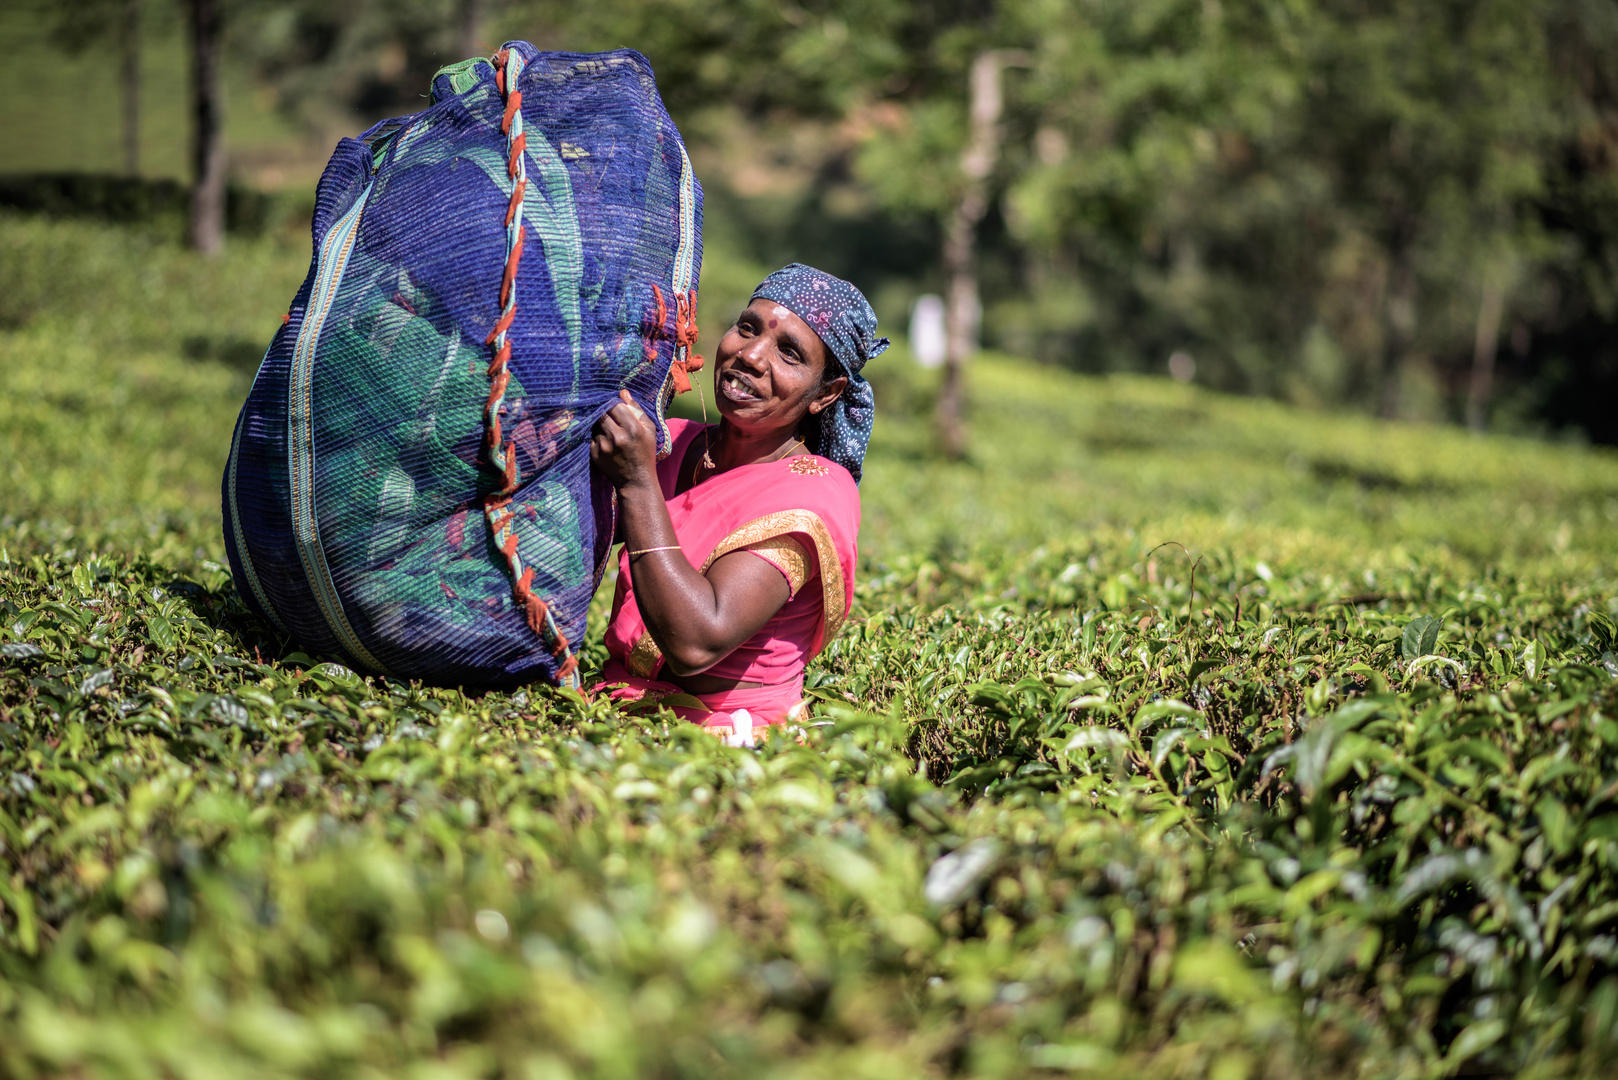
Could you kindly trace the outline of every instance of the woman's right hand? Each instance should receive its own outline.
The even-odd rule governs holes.
[[[651,420],[633,400],[627,390],[620,390],[620,401],[596,425],[591,445],[591,462],[619,489],[645,484],[656,488],[656,430]]]

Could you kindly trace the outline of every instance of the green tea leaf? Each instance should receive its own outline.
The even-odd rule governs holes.
[[[1437,639],[1442,628],[1442,620],[1429,616],[1418,616],[1407,623],[1401,637],[1401,656],[1408,663],[1421,657],[1433,654],[1436,648]]]
[[[1534,809],[1547,842],[1556,854],[1564,855],[1571,851],[1575,837],[1574,823],[1566,807],[1555,797],[1547,795],[1539,800]]]
[[[1528,679],[1541,678],[1546,669],[1547,654],[1543,646],[1539,641],[1535,641],[1526,646],[1522,654],[1522,660]]]
[[[1446,1068],[1452,1070],[1497,1043],[1507,1030],[1505,1021],[1498,1019],[1487,1019],[1469,1024],[1454,1041],[1445,1059]]]
[[[151,615],[146,618],[147,635],[150,641],[161,649],[168,650],[175,646],[175,638],[172,625],[166,618],[160,615]]]

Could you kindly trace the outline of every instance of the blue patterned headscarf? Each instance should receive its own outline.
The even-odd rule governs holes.
[[[858,484],[874,421],[874,399],[870,383],[859,374],[867,361],[888,348],[889,339],[876,337],[877,317],[862,292],[851,283],[802,264],[792,263],[770,275],[754,290],[752,299],[764,299],[784,305],[813,329],[846,374],[849,382],[838,400],[809,424],[808,449],[845,467]]]

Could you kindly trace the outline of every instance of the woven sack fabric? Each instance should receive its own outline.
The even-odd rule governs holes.
[[[237,590],[247,603],[313,654],[333,656],[365,672],[446,685],[502,687],[538,679],[577,686],[574,651],[610,548],[616,509],[612,488],[589,467],[590,431],[625,388],[658,424],[662,452],[669,446],[663,411],[690,366],[701,243],[701,191],[644,56],[628,50],[597,54],[547,53],[514,41],[489,60],[468,60],[436,75],[428,108],[340,142],[318,186],[311,270],[264,359],[236,426],[223,484],[225,538]]]

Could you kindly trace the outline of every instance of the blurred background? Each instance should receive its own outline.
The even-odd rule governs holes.
[[[707,191],[702,344],[711,344],[763,272],[794,258],[853,279],[924,361],[958,363],[978,346],[1085,373],[1140,372],[1301,405],[1597,443],[1618,443],[1618,9],[1612,0],[706,0],[84,0],[78,4],[7,0],[0,14],[6,123],[0,129],[0,206],[47,215],[150,221],[183,233],[192,182],[211,175],[223,186],[224,233],[304,244],[315,182],[336,139],[384,117],[416,111],[437,68],[519,37],[545,48],[588,51],[630,46],[648,55]],[[26,282],[0,298],[0,321],[25,320]],[[197,139],[213,123],[220,142]]]

